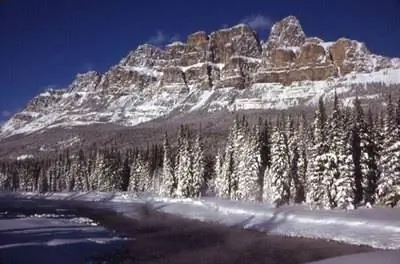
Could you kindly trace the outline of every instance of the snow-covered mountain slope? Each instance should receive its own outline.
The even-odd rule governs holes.
[[[223,110],[256,109],[285,109],[291,107],[314,104],[322,94],[331,95],[335,89],[347,103],[357,94],[371,100],[380,99],[383,90],[400,84],[400,59],[391,59],[373,54],[360,42],[342,38],[334,42],[326,42],[314,37],[306,37],[299,21],[291,15],[275,24],[268,39],[265,43],[259,40],[256,34],[249,26],[242,24],[207,34],[201,31],[188,36],[186,43],[176,42],[161,48],[145,44],[132,51],[116,65],[103,74],[92,71],[82,74],[78,74],[75,80],[68,88],[60,90],[49,90],[37,96],[29,102],[25,109],[15,115],[1,127],[0,140],[13,135],[26,134],[56,127],[66,127],[105,123],[111,123],[126,126],[132,126],[163,116],[189,113],[195,111],[204,111],[211,112]]]

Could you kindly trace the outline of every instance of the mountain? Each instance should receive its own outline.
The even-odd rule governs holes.
[[[276,23],[272,28],[269,37],[266,41],[260,40],[252,28],[244,24],[218,30],[209,34],[203,31],[196,32],[188,36],[185,43],[175,42],[163,47],[158,47],[147,44],[141,45],[134,50],[103,74],[94,71],[78,74],[73,82],[67,88],[58,90],[48,90],[33,98],[22,111],[16,114],[1,127],[0,140],[4,142],[12,136],[42,133],[53,128],[68,128],[98,124],[112,124],[129,127],[161,117],[168,117],[197,112],[205,112],[230,111],[248,109],[282,109],[314,105],[321,95],[331,96],[335,89],[345,103],[350,101],[357,94],[365,99],[378,100],[385,89],[396,88],[400,83],[400,59],[385,57],[371,53],[364,43],[344,38],[331,42],[327,42],[315,37],[307,37],[298,19],[292,15]]]

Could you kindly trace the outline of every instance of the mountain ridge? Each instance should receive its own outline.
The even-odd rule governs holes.
[[[400,58],[388,58],[371,53],[364,43],[344,38],[340,38],[333,42],[326,42],[316,37],[307,37],[298,19],[292,15],[274,23],[267,41],[263,43],[252,28],[245,24],[241,24],[211,32],[198,31],[188,36],[186,42],[173,42],[162,48],[147,44],[140,45],[103,74],[93,71],[78,74],[73,82],[66,89],[54,90],[50,89],[33,98],[22,111],[16,114],[1,127],[0,140],[13,135],[33,133],[55,127],[67,127],[97,123],[113,123],[127,126],[131,126],[173,113],[184,113],[200,110],[210,112],[222,110],[233,111],[239,109],[284,109],[297,106],[314,104],[319,96],[332,94],[334,90],[348,99],[360,90],[353,86],[367,86],[375,83],[400,84]],[[365,88],[364,93],[371,98],[380,94]]]

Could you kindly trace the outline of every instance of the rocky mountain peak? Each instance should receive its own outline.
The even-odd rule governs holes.
[[[139,45],[136,49],[132,51],[124,58],[120,61],[119,65],[124,66],[149,67],[151,67],[155,65],[157,61],[163,58],[164,51],[160,48],[156,46],[149,44],[142,44],[144,45]]]
[[[269,49],[271,49],[279,47],[283,48],[290,47],[299,47],[305,43],[306,36],[299,21],[296,17],[292,16],[288,16],[280,21],[273,25],[267,43]]]
[[[92,92],[96,91],[96,89],[101,79],[102,75],[100,73],[91,70],[85,73],[78,73],[75,78],[75,79],[72,83],[68,88],[69,93],[70,92]]]
[[[267,43],[261,43],[256,33],[249,25],[243,24],[217,30],[208,34],[204,31],[198,31],[189,35],[185,42],[176,42],[160,47],[148,44],[140,45],[102,75],[94,71],[78,74],[73,82],[67,89],[42,93],[31,101],[24,110],[16,115],[2,127],[1,137],[31,131],[35,131],[48,127],[75,124],[79,125],[93,123],[116,123],[126,125],[133,125],[168,114],[203,109],[209,111],[237,108],[270,108],[295,105],[306,102],[313,96],[323,93],[325,88],[311,83],[338,82],[346,79],[349,84],[357,80],[357,75],[362,75],[363,80],[384,82],[387,77],[392,82],[400,82],[400,59],[391,59],[371,53],[363,42],[343,38],[329,42],[316,37],[306,37],[299,21],[295,16],[289,16],[276,23],[272,28]],[[297,88],[302,83],[308,83],[307,88]],[[301,92],[289,95],[292,88]]]

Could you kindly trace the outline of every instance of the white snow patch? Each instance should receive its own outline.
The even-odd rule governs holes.
[[[279,49],[293,51],[291,52],[298,53],[300,51],[300,47],[294,46],[286,46],[284,47],[279,47]]]
[[[204,91],[201,95],[197,104],[192,107],[189,111],[190,112],[201,109],[204,105],[205,106],[207,102],[211,97],[214,93],[214,91]]]
[[[368,264],[400,264],[400,251],[378,251],[376,252],[372,252],[355,254],[337,257],[329,259],[308,263],[311,264],[353,264],[357,263]]]
[[[322,46],[326,51],[330,50],[328,49],[336,42],[320,42],[318,45]]]
[[[57,142],[57,145],[60,145],[64,147],[69,147],[80,142],[80,138],[77,136],[76,136],[60,141]]]
[[[151,68],[147,67],[142,67],[124,66],[119,66],[127,70],[138,72],[139,74],[144,75],[152,76],[158,78],[162,76],[163,74],[163,73]]]
[[[19,161],[23,160],[35,158],[34,157],[32,154],[24,154],[17,157],[18,162]]]
[[[186,44],[180,41],[175,41],[165,46],[170,47],[179,46],[183,46]]]
[[[231,59],[237,59],[235,58],[241,59],[247,61],[251,63],[256,63],[258,64],[262,62],[262,59],[254,58],[255,57],[241,56],[232,56]]]
[[[183,72],[185,72],[190,69],[195,68],[199,68],[201,67],[206,63],[202,62],[200,63],[198,63],[187,66],[183,66],[179,67]]]

